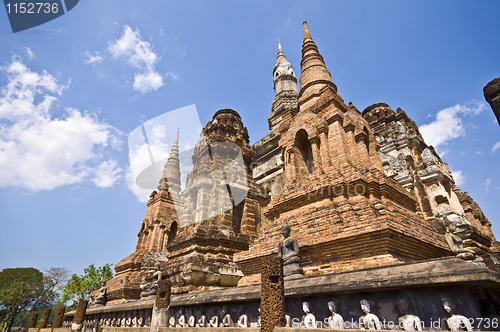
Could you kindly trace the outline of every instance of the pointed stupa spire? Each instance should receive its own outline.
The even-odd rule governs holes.
[[[278,37],[278,51],[276,63],[274,69],[273,74],[275,74],[274,72],[276,71],[277,67],[281,64],[290,64],[288,60],[286,58],[282,50],[280,40]]]
[[[160,185],[157,189],[161,189],[160,187],[165,180],[168,182],[168,186],[170,189],[172,194],[179,194],[180,190],[181,181],[180,180],[180,173],[179,150],[178,144],[179,138],[179,128],[177,128],[177,132],[171,150],[170,155],[163,171],[162,178],[160,181]]]
[[[303,22],[304,28],[304,44],[306,40],[310,39],[312,42],[312,38],[307,25],[307,21],[305,21]]]
[[[306,21],[303,22],[304,28],[304,39],[302,49],[301,71],[300,80],[299,105],[309,99],[310,96],[317,94],[320,89],[326,85],[330,85],[337,91],[336,85],[332,82],[330,73],[326,67],[323,58],[319,52],[318,48],[311,36]]]

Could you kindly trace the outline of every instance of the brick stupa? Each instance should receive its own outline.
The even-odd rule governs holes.
[[[417,203],[413,195],[385,173],[378,152],[379,146],[367,122],[353,105],[346,105],[339,93],[304,21],[304,38],[302,53],[298,115],[291,112],[284,114],[280,128],[281,138],[279,142],[284,161],[285,181],[281,194],[275,197],[263,211],[269,222],[247,251],[236,254],[234,259],[246,274],[258,273],[261,258],[275,253],[277,244],[282,237],[280,230],[282,224],[287,221],[292,227],[292,236],[299,240],[301,264],[307,274],[326,273],[416,261],[449,255],[447,244],[432,220],[422,218],[417,213]]]

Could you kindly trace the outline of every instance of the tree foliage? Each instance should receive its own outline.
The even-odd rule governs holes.
[[[8,268],[0,271],[0,310],[3,328],[3,332],[9,332],[13,322],[17,315],[24,312],[24,317],[21,321],[21,326],[25,320],[33,311],[42,306],[46,306],[55,301],[62,286],[67,279],[69,274],[68,270],[64,268],[53,268],[46,270],[44,274],[37,269],[33,268]]]
[[[113,277],[112,264],[105,264],[104,266],[96,268],[92,263],[89,267],[84,269],[84,275],[79,275],[73,274],[67,283],[63,290],[63,294],[60,300],[61,303],[66,303],[71,300],[73,301],[73,306],[80,298],[88,300],[92,291],[99,289],[103,280],[108,280]]]

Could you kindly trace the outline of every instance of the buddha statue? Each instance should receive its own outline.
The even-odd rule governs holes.
[[[94,295],[96,296],[92,298],[92,302],[90,306],[91,307],[95,307],[104,306],[106,303],[106,296],[107,292],[106,281],[104,280],[103,279],[101,283],[101,287],[98,291],[97,295]]]
[[[449,314],[449,318],[442,318],[442,328],[446,327],[451,331],[462,331],[460,330],[474,331],[468,318],[462,315],[456,314],[456,309],[455,304],[452,298],[449,294],[440,294],[438,298],[445,311]]]
[[[297,238],[290,237],[290,225],[285,222],[282,227],[282,233],[285,239],[279,242],[278,253],[281,258],[283,262],[283,271],[285,279],[291,279],[304,277],[303,269],[299,267],[299,247]]]
[[[368,300],[364,299],[360,301],[361,308],[365,314],[364,315],[360,317],[360,328],[363,329],[377,330],[381,330],[381,324],[379,319],[375,314],[371,313],[371,309],[370,304]]]
[[[398,325],[402,328],[407,331],[422,331],[422,324],[420,319],[418,316],[410,314],[409,311],[410,307],[409,303],[407,299],[401,296],[396,303],[396,305],[402,315],[402,316],[398,318]]]
[[[474,260],[475,256],[474,252],[468,248],[464,248],[463,241],[460,237],[453,233],[456,229],[456,226],[446,217],[444,217],[443,222],[445,230],[445,239],[450,249],[456,257],[460,258],[464,260]]]
[[[238,314],[240,315],[238,321],[237,320],[238,327],[249,327],[248,317],[245,313],[245,309],[243,305],[240,305],[238,309]]]
[[[223,306],[222,309],[222,326],[225,327],[233,327],[233,321],[230,315],[226,306]]]
[[[161,265],[161,264],[158,260],[154,265],[154,272],[152,278],[152,282],[148,283],[143,280],[143,284],[140,285],[140,288],[144,290],[141,293],[141,299],[148,299],[155,296],[157,291],[158,283],[162,278]]]
[[[188,327],[187,326],[186,319],[182,309],[181,307],[179,311],[179,316],[178,323],[177,325],[182,328]]]
[[[305,328],[316,328],[317,324],[315,315],[311,312],[310,305],[308,302],[303,302],[302,305],[303,310],[305,314],[302,318],[302,322],[303,322]]]
[[[328,307],[332,315],[328,317],[329,328],[336,329],[343,329],[344,327],[344,320],[342,316],[338,313],[338,306],[337,301],[332,299],[328,303]]]

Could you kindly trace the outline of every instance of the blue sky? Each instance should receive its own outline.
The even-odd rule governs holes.
[[[63,266],[79,274],[90,264],[116,263],[134,251],[138,232],[146,210],[147,193],[131,186],[127,140],[130,133],[143,122],[169,111],[195,104],[202,124],[206,124],[217,110],[230,107],[240,113],[252,144],[268,133],[267,119],[273,98],[272,75],[279,37],[286,57],[299,73],[303,32],[301,23],[306,20],[341,96],[361,110],[374,103],[385,102],[395,110],[400,107],[421,127],[428,143],[435,145],[443,160],[448,162],[460,187],[476,200],[492,223],[495,234],[500,237],[500,128],[481,90],[491,80],[500,76],[500,45],[498,41],[500,2],[496,1],[211,1],[102,1],[84,0],[68,13],[49,23],[15,34],[11,32],[5,9],[0,9],[0,202],[0,268],[33,266],[40,269]]]

